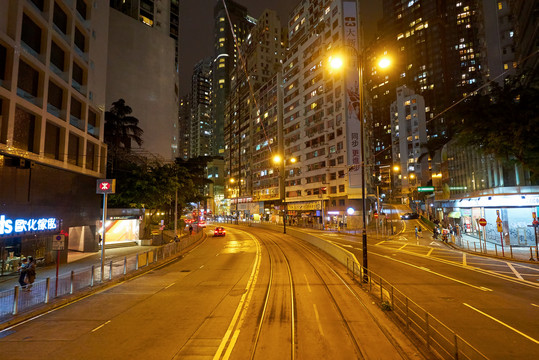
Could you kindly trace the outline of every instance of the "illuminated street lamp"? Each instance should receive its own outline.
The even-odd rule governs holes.
[[[283,233],[286,234],[286,222],[287,212],[286,197],[285,174],[285,167],[287,160],[282,157],[279,155],[275,155],[273,158],[273,162],[279,165],[279,193],[283,208]],[[293,157],[289,159],[288,158],[288,162],[294,163],[298,160]]]
[[[361,158],[361,176],[362,198],[362,213],[363,224],[362,235],[363,257],[363,264],[364,272],[363,281],[368,282],[368,264],[367,239],[366,216],[366,204],[365,163],[365,153],[364,149],[365,145],[364,138],[364,115],[363,100],[364,96],[363,75],[363,54],[361,54],[355,46],[349,45],[342,45],[345,47],[353,51],[357,60],[358,82],[358,119],[360,123],[360,131],[359,135],[361,142],[360,154]],[[337,54],[329,58],[329,66],[333,69],[341,69],[344,65],[344,61],[342,57]],[[387,68],[390,64],[389,58],[383,58],[378,65],[382,68]]]

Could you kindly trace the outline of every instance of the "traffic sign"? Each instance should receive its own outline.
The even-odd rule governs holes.
[[[99,179],[97,180],[97,184],[96,193],[99,194],[114,194],[115,192],[116,179]]]
[[[502,231],[503,233],[502,221],[499,216],[496,221],[497,225],[497,231],[501,233]]]
[[[486,219],[482,218],[480,218],[478,222],[479,224],[480,225],[484,227],[488,224],[487,223]]]
[[[53,237],[52,246],[52,250],[57,250],[59,251],[64,250],[65,236],[63,235],[56,235]]]
[[[378,219],[379,216],[378,213],[374,213],[374,218],[377,219]]]
[[[434,191],[434,187],[432,186],[429,186],[425,187],[418,187],[417,190],[419,192],[432,192]]]

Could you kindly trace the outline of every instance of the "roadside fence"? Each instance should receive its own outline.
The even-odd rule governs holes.
[[[18,285],[12,289],[0,292],[0,322],[7,321],[11,316],[29,311],[40,305],[49,303],[55,299],[74,294],[81,291],[90,289],[95,285],[101,284],[101,262],[90,267],[82,268],[76,271],[59,275],[58,278],[48,278],[34,283],[30,290],[24,290]],[[105,265],[103,271],[103,282],[109,281],[137,271],[150,265],[178,255],[203,237],[203,231],[195,235],[184,237],[178,242],[172,242],[152,249],[109,261]]]

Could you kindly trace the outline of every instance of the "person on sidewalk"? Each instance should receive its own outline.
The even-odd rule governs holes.
[[[22,263],[19,263],[18,271],[19,273],[19,277],[18,281],[22,289],[25,290],[27,285],[25,281],[27,268],[28,266],[27,259],[25,258],[21,259]]]
[[[26,271],[26,280],[27,284],[26,288],[29,292],[30,291],[32,287],[36,277],[36,262],[32,256],[28,256],[28,263]]]
[[[415,227],[415,237],[417,241],[418,239],[418,229],[416,225]]]

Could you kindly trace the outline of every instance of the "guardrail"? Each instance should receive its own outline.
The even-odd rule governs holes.
[[[81,291],[90,289],[96,285],[101,284],[101,263],[75,271],[60,275],[56,278],[48,278],[34,283],[29,291],[22,290],[17,284],[13,289],[0,292],[0,322],[6,321],[11,316],[30,311],[40,305],[49,303],[55,299],[74,294]],[[201,232],[196,235],[181,239],[181,241],[169,243],[165,245],[110,261],[105,264],[103,275],[104,282],[119,278],[155,263],[180,254],[186,249],[201,239],[205,233]]]
[[[397,289],[388,281],[372,271],[363,268],[352,253],[336,245],[309,234],[287,228],[288,233],[317,247],[334,258],[346,267],[347,273],[351,275],[354,280],[356,278],[361,287],[369,287],[369,294],[379,300],[379,305],[383,310],[390,311],[406,330],[425,344],[428,349],[440,359],[465,359],[474,360],[479,359],[483,360],[488,358],[448,327]],[[274,229],[270,226],[258,225],[259,226]]]

